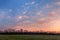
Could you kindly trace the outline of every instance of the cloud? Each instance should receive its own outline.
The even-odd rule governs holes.
[[[32,31],[44,30],[44,31],[52,31],[52,29],[54,29],[53,31],[55,31],[56,28],[56,31],[58,31],[58,28],[60,28],[59,26],[60,26],[59,24],[60,24],[60,9],[54,9],[48,12],[47,12],[47,14],[42,17],[38,17],[38,18],[36,18],[37,14],[38,16],[41,16],[42,12],[39,11],[39,12],[36,12],[36,15],[35,15],[31,17],[32,20],[24,20],[24,19],[30,19],[30,16],[26,16],[26,15],[18,15],[14,17],[11,17],[11,16],[6,16],[8,20],[9,19],[10,21],[13,21],[17,23],[15,24],[12,23],[13,25],[7,24],[8,25],[8,27],[6,27],[8,29],[9,27],[15,29],[16,30],[24,29],[24,30],[26,29],[30,31],[31,30]],[[18,21],[16,22],[16,20]],[[22,21],[23,19],[24,21]],[[57,25],[58,27],[56,27]],[[4,14],[5,15],[4,13],[2,15]],[[32,21],[32,20],[34,20]],[[54,27],[55,26],[55,27]]]
[[[48,13],[48,16],[52,17],[57,16],[58,13],[54,11],[52,11]]]
[[[23,16],[23,18],[31,18],[28,16]]]
[[[30,17],[25,15],[21,16],[20,15],[16,17],[17,21],[22,21],[24,19],[29,19]]]
[[[42,17],[39,17],[39,18],[34,17],[33,16],[31,17],[32,18],[32,20],[34,20],[34,21],[31,21],[31,20],[24,20],[24,21],[21,21],[22,20],[25,18],[25,19],[29,19],[30,17],[25,15],[22,16],[21,15],[17,15],[17,17],[14,18],[17,18],[18,21],[14,27],[11,26],[11,28],[15,29],[15,30],[20,30],[20,29],[29,30],[29,31],[38,31],[38,30],[44,30],[44,31],[58,31],[60,27],[59,27],[60,25],[59,24],[60,24],[60,11],[59,11],[60,9],[54,9],[50,11],[45,16]],[[41,14],[38,14],[38,15],[41,15]],[[10,18],[10,16],[7,17]],[[40,13],[39,11],[38,13]],[[56,26],[58,26],[57,28]],[[57,29],[55,30],[55,29]],[[36,13],[37,14],[37,13]],[[36,15],[35,15],[36,16]],[[20,22],[21,21],[21,22]],[[10,26],[9,26],[10,27]]]
[[[0,14],[0,20],[4,19],[7,15],[5,15],[9,12],[5,11],[2,11],[1,9]]]
[[[23,14],[26,14],[27,12],[28,11],[24,11]]]
[[[35,4],[34,0],[31,4]]]
[[[19,16],[18,19],[22,19],[22,16]]]
[[[55,4],[60,6],[60,2],[55,2]]]
[[[35,1],[31,1],[33,2],[25,3],[25,5],[31,5],[35,4]]]
[[[48,9],[48,8],[52,8],[53,6],[54,5],[46,4],[45,8]]]
[[[37,26],[41,28],[46,30],[47,29],[47,31],[58,31],[59,29],[58,28],[60,28],[60,27],[59,27],[60,25],[59,24],[60,24],[60,18],[59,18],[60,17],[60,11],[59,11],[60,9],[57,9],[56,10],[55,9],[48,12],[47,15],[41,18],[37,18],[37,19],[35,19],[36,25],[38,25],[39,24],[39,26]],[[53,30],[53,29],[55,29]],[[55,22],[56,22],[56,23]],[[55,30],[56,29],[56,30]]]
[[[14,10],[10,9],[9,8],[9,12],[12,12]]]
[[[37,16],[41,16],[42,12],[42,11],[36,13]]]
[[[21,21],[23,18],[23,16],[17,16],[16,19],[17,21]]]
[[[47,4],[44,7],[46,7],[40,10],[40,4],[39,3],[35,3],[35,1],[32,1],[33,2],[25,3],[25,5],[22,5],[22,6],[25,6],[23,7],[24,9],[22,10],[21,9],[18,9],[18,11],[17,12],[13,12],[13,10],[11,9],[8,10],[8,12],[5,11],[1,11],[1,13],[0,13],[0,20],[2,18],[6,20],[9,22],[7,24],[8,26],[5,27],[8,29],[8,28],[12,28],[16,30],[20,30],[22,28],[22,29],[27,29],[27,30],[36,31],[36,30],[52,31],[52,29],[54,29],[54,32],[56,28],[56,32],[58,30],[58,28],[60,28],[59,26],[60,26],[59,24],[60,24],[60,9],[59,8],[56,8],[55,9],[51,7],[54,7],[54,5],[53,4],[51,5],[51,4]],[[55,3],[57,5],[57,4],[60,5],[60,2],[57,2]],[[37,9],[32,11],[32,9]],[[43,3],[43,0],[42,0],[42,3]],[[51,8],[50,10],[49,8]],[[46,9],[48,9],[47,11]],[[58,27],[56,27],[57,25]],[[32,8],[30,9],[30,8]],[[13,24],[11,25],[11,24]],[[40,10],[40,11],[39,10]],[[45,14],[46,13],[46,14]],[[15,14],[16,14],[16,15]],[[54,26],[55,26],[55,27]]]

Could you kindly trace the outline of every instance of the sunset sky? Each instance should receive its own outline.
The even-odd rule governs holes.
[[[21,28],[25,30],[34,31],[39,31],[37,30],[41,31],[39,30],[48,31],[55,31],[60,32],[60,0],[0,0],[0,29],[2,30],[11,28],[17,30],[21,29]]]

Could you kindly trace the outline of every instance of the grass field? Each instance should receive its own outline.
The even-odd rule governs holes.
[[[60,40],[60,35],[0,35],[0,40]]]

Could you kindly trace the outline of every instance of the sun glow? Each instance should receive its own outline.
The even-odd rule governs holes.
[[[53,31],[60,32],[60,20],[58,19],[59,20],[54,20],[52,21],[50,27],[52,28],[49,28]]]

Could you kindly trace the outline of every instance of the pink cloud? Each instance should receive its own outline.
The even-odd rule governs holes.
[[[54,5],[46,4],[45,8],[46,6],[47,10],[48,8],[52,8],[53,6]]]
[[[60,6],[60,2],[56,2],[55,4]]]
[[[60,28],[59,26],[60,26],[60,25],[57,24],[60,24],[60,18],[59,18],[60,16],[59,15],[60,15],[60,11],[59,11],[60,9],[56,9],[56,10],[55,9],[50,11],[50,12],[48,12],[48,14],[45,17],[42,17],[42,18],[37,18],[37,19],[35,19],[37,24],[40,24],[40,28],[49,30],[49,31],[58,31],[58,28]],[[51,22],[53,22],[52,24]],[[52,30],[53,28],[54,30]],[[54,25],[52,26],[52,25]],[[56,20],[56,21],[55,20]],[[55,22],[54,21],[55,21]],[[56,22],[56,23],[55,23]],[[56,25],[57,25],[57,26]],[[55,27],[54,26],[55,26]],[[58,27],[57,27],[58,26]],[[56,29],[56,30],[55,30]]]
[[[28,16],[23,16],[23,18],[31,18]]]
[[[55,9],[48,12],[47,15],[41,18],[35,18],[34,17],[32,18],[34,20],[34,22],[30,21],[29,20],[23,21],[22,23],[18,22],[15,27],[11,27],[14,28],[15,30],[20,30],[20,29],[29,30],[29,31],[36,31],[37,30],[38,31],[38,30],[44,30],[44,31],[58,31],[60,27],[59,26],[60,26],[59,24],[60,24],[60,16],[59,15],[60,15],[60,11],[59,11],[60,9]],[[22,18],[29,18],[29,16],[18,16],[19,19],[22,19]],[[20,18],[19,17],[20,17]],[[58,26],[58,27],[57,26]],[[54,30],[53,30],[54,29]],[[55,30],[56,29],[56,30]]]
[[[37,16],[41,16],[42,12],[42,11],[36,13]]]

